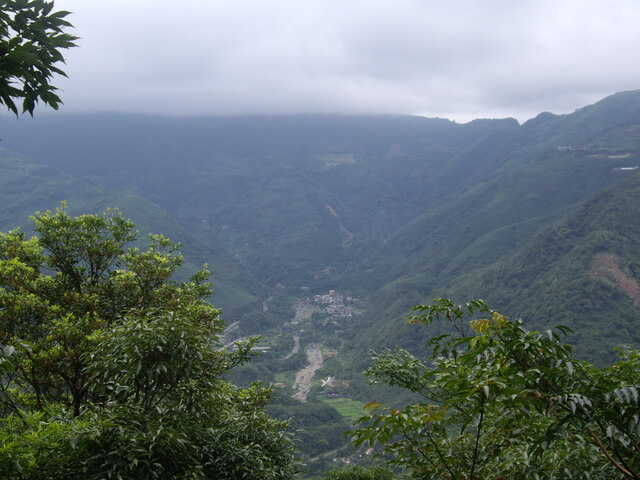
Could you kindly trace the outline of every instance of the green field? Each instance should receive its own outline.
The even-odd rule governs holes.
[[[359,418],[366,414],[363,408],[365,404],[362,402],[349,398],[331,398],[319,397],[322,401],[332,406],[344,417],[351,423],[353,423]]]
[[[279,372],[275,373],[274,378],[275,382],[279,382],[284,384],[288,386],[292,386],[295,379],[295,372]]]

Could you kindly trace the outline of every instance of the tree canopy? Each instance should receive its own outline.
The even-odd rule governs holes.
[[[177,245],[160,235],[150,235],[146,249],[126,246],[139,238],[132,223],[112,209],[101,215],[70,216],[64,205],[53,212],[36,213],[32,218],[37,236],[28,239],[19,229],[0,235],[0,370],[4,378],[0,386],[0,470],[11,478],[144,479],[202,478],[229,479],[243,478],[272,479],[292,478],[297,468],[285,423],[270,418],[265,411],[272,390],[256,384],[241,390],[223,378],[232,367],[249,359],[254,339],[240,344],[234,352],[222,349],[216,338],[223,328],[220,312],[205,300],[210,293],[206,266],[185,283],[172,279],[183,260]]]
[[[377,402],[368,404],[369,414],[358,421],[362,428],[350,433],[356,445],[378,443],[393,463],[409,469],[415,477],[450,480],[496,478],[508,479],[640,478],[640,372],[640,352],[628,349],[620,350],[620,360],[607,368],[601,369],[571,356],[572,347],[562,342],[563,327],[543,333],[529,332],[520,320],[512,320],[492,310],[481,300],[458,305],[447,299],[437,299],[433,304],[414,307],[417,312],[409,321],[427,326],[440,318],[448,322],[454,333],[434,338],[431,342],[434,354],[425,362],[404,350],[386,351],[376,354],[375,363],[366,373],[373,379],[408,389],[422,396],[424,401],[399,410],[388,408]],[[488,314],[489,318],[476,318]]]
[[[64,31],[73,26],[65,19],[71,12],[63,11],[53,11],[55,2],[43,0],[6,0],[0,7],[0,103],[4,104],[14,114],[18,115],[19,109],[32,115],[36,105],[40,101],[56,110],[62,102],[56,92],[58,89],[50,82],[55,75],[66,75],[59,65],[65,61],[61,51],[75,46],[76,37]],[[21,106],[16,105],[16,101],[21,101]]]

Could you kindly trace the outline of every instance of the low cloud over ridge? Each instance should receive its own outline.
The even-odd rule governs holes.
[[[178,4],[164,0],[89,2],[81,0],[56,0],[56,8],[72,10],[80,47],[67,52],[67,70],[71,78],[60,82],[67,112],[104,110],[185,115],[267,113],[391,113],[439,116],[465,121],[477,117],[515,116],[523,121],[542,110],[567,112],[611,93],[640,87],[640,67],[634,57],[640,47],[640,4],[632,0],[555,2],[461,1],[445,3],[421,0],[296,2],[292,0],[238,1],[185,0]]]

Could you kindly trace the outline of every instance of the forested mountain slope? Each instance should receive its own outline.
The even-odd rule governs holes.
[[[44,117],[31,122],[3,122],[7,148],[116,194],[126,189],[165,209],[176,222],[210,248],[256,278],[260,284],[272,289],[279,284],[298,290],[299,285],[324,290],[331,288],[345,267],[361,259],[398,228],[424,212],[447,201],[467,175],[453,164],[469,162],[465,150],[489,137],[503,137],[518,126],[514,120],[483,120],[460,125],[444,120],[413,117],[336,117],[332,116],[175,119],[109,115]],[[214,270],[214,276],[224,283],[227,279]],[[482,168],[480,161],[471,168]]]
[[[0,121],[4,148],[14,153],[5,156],[29,167],[2,166],[4,209],[3,226],[20,224],[32,210],[54,208],[61,199],[68,199],[71,212],[98,211],[105,204],[117,205],[143,229],[164,233],[186,244],[186,252],[191,263],[210,263],[219,297],[213,301],[228,313],[228,322],[238,320],[251,331],[277,327],[293,316],[292,306],[304,286],[315,294],[334,288],[353,293],[366,300],[367,310],[360,325],[354,320],[356,350],[366,352],[371,346],[420,341],[398,327],[411,305],[451,291],[460,297],[504,292],[497,305],[528,314],[531,310],[515,309],[507,299],[508,289],[477,280],[533,245],[535,236],[580,206],[590,194],[615,185],[634,172],[624,169],[640,164],[640,92],[624,92],[565,116],[544,113],[520,126],[515,120],[478,120],[465,124],[417,117],[267,116],[221,118],[167,118],[108,114],[46,117]],[[597,305],[592,311],[594,319],[603,314]],[[547,323],[557,323],[546,310]]]
[[[542,114],[509,134],[503,142],[494,142],[483,152],[485,163],[497,166],[480,169],[468,178],[449,201],[418,216],[404,225],[347,276],[347,283],[363,285],[365,291],[376,292],[377,301],[362,329],[361,346],[382,341],[388,345],[422,342],[406,329],[398,329],[401,317],[418,301],[453,293],[461,301],[475,295],[495,299],[491,285],[479,283],[485,288],[466,288],[467,283],[456,285],[458,278],[484,268],[528,246],[537,233],[576,208],[591,194],[617,183],[634,172],[628,169],[640,164],[640,147],[638,133],[640,126],[640,95],[636,92],[615,95],[570,115]],[[547,325],[556,323],[551,311],[547,311],[547,321],[537,323]],[[603,310],[592,311],[592,318],[604,315]],[[528,291],[533,298],[538,294],[534,291]],[[521,273],[526,276],[526,265]]]
[[[578,354],[604,363],[612,359],[614,347],[626,344],[640,345],[640,213],[640,170],[614,187],[594,194],[575,211],[537,236],[523,248],[487,268],[466,274],[450,280],[448,293],[458,296],[465,294],[484,297],[497,309],[523,318],[535,328],[543,328],[556,324],[568,325],[576,332],[570,339],[578,346]]]
[[[185,264],[182,273],[187,277],[201,267],[206,262],[225,282],[215,283],[217,298],[236,314],[256,310],[266,292],[260,289],[259,284],[249,273],[238,268],[216,248],[205,244],[180,225],[172,215],[161,207],[129,190],[118,190],[103,188],[90,179],[74,177],[50,165],[39,164],[24,158],[20,158],[3,149],[0,153],[0,230],[5,232],[17,226],[30,233],[32,227],[27,217],[37,211],[53,210],[63,202],[67,202],[70,212],[75,215],[101,212],[110,207],[117,208],[136,223],[141,233],[141,241],[147,233],[160,233],[184,244]]]

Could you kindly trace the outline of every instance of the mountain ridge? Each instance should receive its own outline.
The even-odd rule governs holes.
[[[120,197],[127,216],[135,217],[138,206],[146,205],[159,227],[172,223],[171,232],[188,239],[198,263],[209,259],[223,291],[222,306],[234,319],[246,318],[245,324],[273,328],[283,321],[270,310],[263,314],[269,320],[257,320],[263,301],[275,291],[294,298],[303,286],[321,292],[337,287],[372,299],[362,343],[373,338],[387,317],[401,319],[411,306],[442,290],[446,282],[505,259],[566,214],[578,208],[589,195],[616,184],[629,173],[619,170],[640,158],[640,91],[618,93],[568,115],[541,114],[521,125],[512,119],[481,119],[461,124],[442,119],[402,116],[264,116],[180,118],[104,114],[48,117],[27,122],[0,122],[6,148],[73,179],[79,196],[92,197],[91,190],[103,192],[115,204]],[[283,296],[279,312],[290,311]],[[388,343],[401,340],[395,335],[387,335]],[[245,299],[235,305],[232,296]]]

